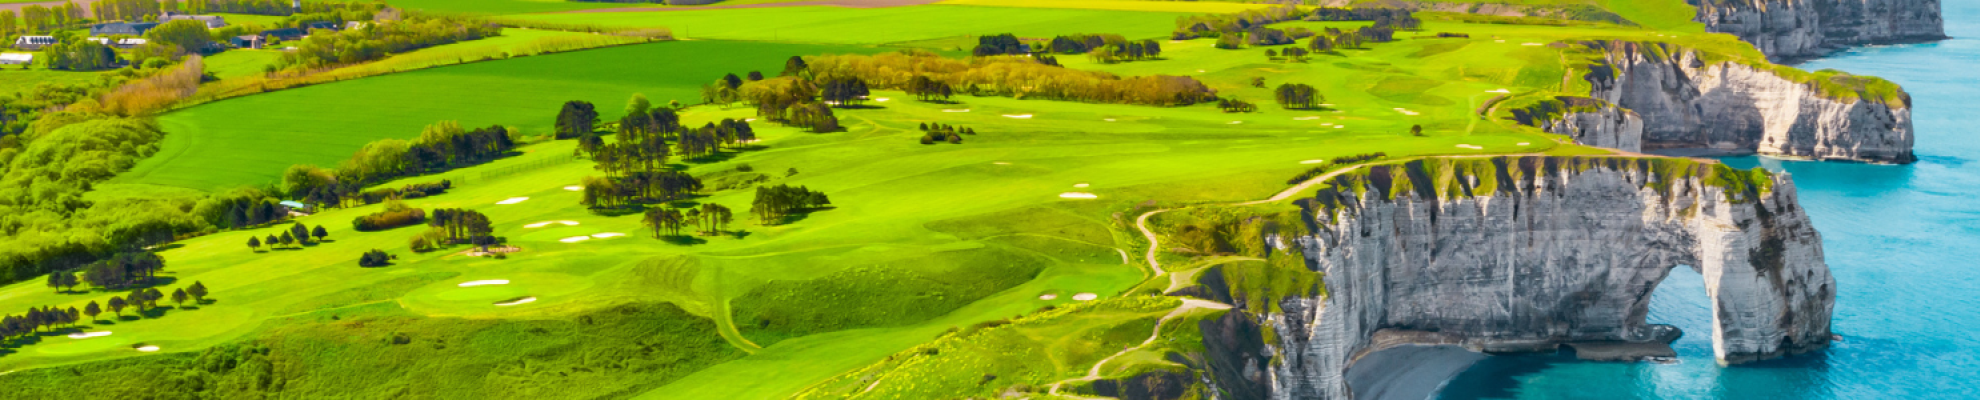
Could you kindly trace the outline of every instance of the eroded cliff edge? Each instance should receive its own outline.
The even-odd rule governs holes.
[[[1851,75],[1837,71],[1804,72],[1796,69],[1693,50],[1665,43],[1617,42],[1585,42],[1576,45],[1596,54],[1583,77],[1591,88],[1587,98],[1568,97],[1531,104],[1511,111],[1519,122],[1569,136],[1581,144],[1634,152],[1693,148],[1794,158],[1889,163],[1914,163],[1910,96],[1894,83],[1877,78]]]
[[[1717,358],[1731,364],[1826,348],[1835,286],[1822,257],[1820,238],[1797,203],[1789,177],[1682,159],[1607,157],[1586,158],[1498,157],[1469,159],[1435,159],[1369,167],[1338,176],[1312,198],[1299,201],[1310,233],[1289,240],[1314,270],[1325,274],[1325,295],[1291,296],[1277,300],[1275,312],[1234,312],[1203,326],[1211,384],[1234,399],[1350,399],[1352,391],[1344,374],[1357,357],[1394,341],[1377,342],[1377,331],[1431,332],[1440,340],[1479,350],[1540,350],[1575,341],[1640,340],[1655,333],[1645,321],[1650,293],[1674,266],[1685,265],[1701,271],[1715,314],[1713,338]]]
[[[1788,62],[1821,56],[1839,49],[1852,46],[1930,41],[1946,38],[1939,0],[1687,0],[1698,9],[1696,20],[1706,25],[1707,31],[1732,34],[1756,46],[1770,58],[1778,62]]]

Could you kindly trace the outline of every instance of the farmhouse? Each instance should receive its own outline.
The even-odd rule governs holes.
[[[57,43],[57,40],[51,36],[21,36],[14,42],[13,47],[18,49],[27,50],[39,50],[43,48]]]
[[[210,30],[228,26],[222,16],[203,15],[193,15],[179,12],[167,11],[161,15],[160,22],[168,22],[178,20],[192,20],[204,22]]]
[[[130,23],[128,22],[118,22],[114,23],[102,23],[92,25],[88,32],[92,36],[109,36],[116,35],[141,36],[150,29],[154,28],[160,24],[153,22]]]
[[[247,35],[243,36],[236,36],[228,39],[229,44],[237,48],[257,49],[262,48],[265,43],[265,38],[260,35]]]
[[[287,41],[294,40],[298,40],[307,35],[304,30],[297,28],[283,28],[264,31],[259,34],[265,39]]]
[[[148,43],[147,39],[139,38],[128,38],[114,39],[102,37],[90,37],[87,40],[115,48],[124,49],[129,49],[138,47]]]
[[[24,65],[31,64],[34,57],[33,53],[0,53],[0,65]]]

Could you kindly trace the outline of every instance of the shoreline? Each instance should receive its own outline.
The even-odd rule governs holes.
[[[1433,398],[1455,377],[1486,358],[1485,354],[1468,350],[1460,346],[1448,344],[1434,345],[1405,344],[1373,352],[1362,357],[1349,367],[1344,376],[1356,400],[1425,400]]]

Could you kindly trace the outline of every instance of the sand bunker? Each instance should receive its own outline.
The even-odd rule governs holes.
[[[1115,119],[1111,118],[1107,118],[1102,120],[1109,122],[1114,122],[1117,120]]]
[[[1073,187],[1078,188],[1086,188],[1090,186],[1089,184],[1085,183],[1080,183],[1073,185]]]
[[[508,205],[520,203],[525,201],[529,199],[528,197],[515,197],[506,199],[496,203],[496,204],[501,205]]]
[[[1294,120],[1301,121],[1317,120],[1322,117],[1316,116],[1307,116],[1305,117],[1299,117],[1293,118]]]
[[[543,222],[533,223],[525,225],[525,228],[538,228],[549,225],[555,223],[554,221],[547,221]]]
[[[1542,46],[1545,44],[1540,43],[1529,42],[1525,43],[1522,43],[1522,46]]]
[[[96,332],[80,332],[67,335],[70,339],[84,339],[97,337],[108,336],[113,333],[109,331],[98,331]]]
[[[998,161],[1000,162],[994,162],[991,164],[998,165],[1010,165],[1010,163],[1008,162],[1004,162]]]
[[[611,232],[602,233],[596,234],[591,235],[592,238],[601,239],[625,236],[624,233]]]
[[[1501,88],[1502,89],[1498,89],[1485,92],[1487,93],[1491,93],[1508,94],[1511,92],[1507,89]]]
[[[160,347],[155,345],[147,345],[143,346],[134,348],[141,352],[155,352],[160,350]]]
[[[1195,72],[1202,73],[1206,72],[1206,70],[1200,69]]]
[[[1232,121],[1227,124],[1241,124],[1244,122],[1242,121]]]
[[[511,282],[508,280],[497,279],[495,280],[479,280],[466,282],[458,284],[457,287],[473,287],[478,286],[501,285],[505,285]]]
[[[1015,115],[1009,114],[1005,114],[1004,117],[1018,119],[1029,119],[1034,116],[1031,114],[1019,114]]]
[[[1419,113],[1415,111],[1409,110],[1405,108],[1394,108],[1394,110],[1405,115],[1414,116],[1419,115]]]
[[[746,117],[745,122],[753,122],[757,119],[753,118],[747,118]]]
[[[517,299],[501,302],[494,303],[495,306],[511,306],[530,303],[535,301],[538,299],[534,297],[523,297]]]
[[[564,190],[569,191],[582,191],[584,187],[576,185],[571,185],[573,186],[567,186],[563,187]]]
[[[1053,300],[1059,297],[1055,294],[1045,294],[1040,296],[1039,297],[1040,300]]]
[[[970,112],[970,109],[944,109],[943,112],[948,112],[952,113],[959,112]]]
[[[1091,293],[1078,293],[1071,298],[1078,301],[1089,301],[1097,299],[1097,294]]]
[[[1522,146],[1526,146],[1531,144],[1528,142],[1520,142],[1515,145]]]
[[[1495,40],[1496,43],[1504,43],[1507,41],[1503,40]]]
[[[1335,125],[1334,128],[1337,129],[1341,129],[1346,127],[1343,125]]]
[[[592,239],[590,236],[576,236],[574,237],[569,237],[559,240],[560,242],[567,243],[576,243]]]
[[[570,226],[574,226],[579,225],[579,222],[570,220],[561,220],[557,222],[563,225]]]
[[[1300,164],[1319,164],[1324,163],[1327,161],[1325,160],[1305,160],[1300,162]]]
[[[886,98],[882,97],[883,98],[874,98],[873,101],[880,102],[886,102],[891,100],[890,98]]]
[[[1066,192],[1059,195],[1060,198],[1077,199],[1097,199],[1097,195],[1091,193],[1079,192]]]
[[[1459,144],[1455,147],[1474,150],[1483,150],[1483,147],[1474,145],[1466,144]]]

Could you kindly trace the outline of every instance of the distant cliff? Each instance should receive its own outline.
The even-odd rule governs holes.
[[[1828,345],[1835,284],[1823,260],[1820,237],[1797,202],[1789,177],[1681,159],[1609,157],[1499,157],[1457,160],[1437,159],[1366,168],[1337,177],[1313,197],[1299,202],[1311,226],[1289,245],[1303,253],[1311,269],[1325,273],[1325,296],[1291,296],[1278,301],[1278,312],[1231,313],[1204,326],[1210,383],[1233,399],[1353,399],[1347,371],[1359,356],[1399,342],[1378,338],[1377,331],[1435,332],[1428,336],[1476,350],[1547,350],[1564,343],[1586,341],[1643,341],[1659,335],[1645,320],[1651,292],[1672,268],[1683,264],[1701,272],[1716,316],[1711,334],[1718,360],[1739,363],[1822,349]]]
[[[1927,41],[1945,39],[1940,0],[1687,0],[1698,9],[1697,21],[1704,23],[1709,31],[1731,34],[1753,44],[1774,60],[1783,62],[1821,56],[1838,49],[1850,46]]]
[[[1583,77],[1592,86],[1588,98],[1565,97],[1512,110],[1519,122],[1570,136],[1580,144],[1631,151],[1685,148],[1697,148],[1795,158],[1892,163],[1914,163],[1910,96],[1895,84],[1878,78],[1853,76],[1835,71],[1808,72],[1764,63],[1752,64],[1663,43],[1589,42],[1582,44],[1603,54]]]

